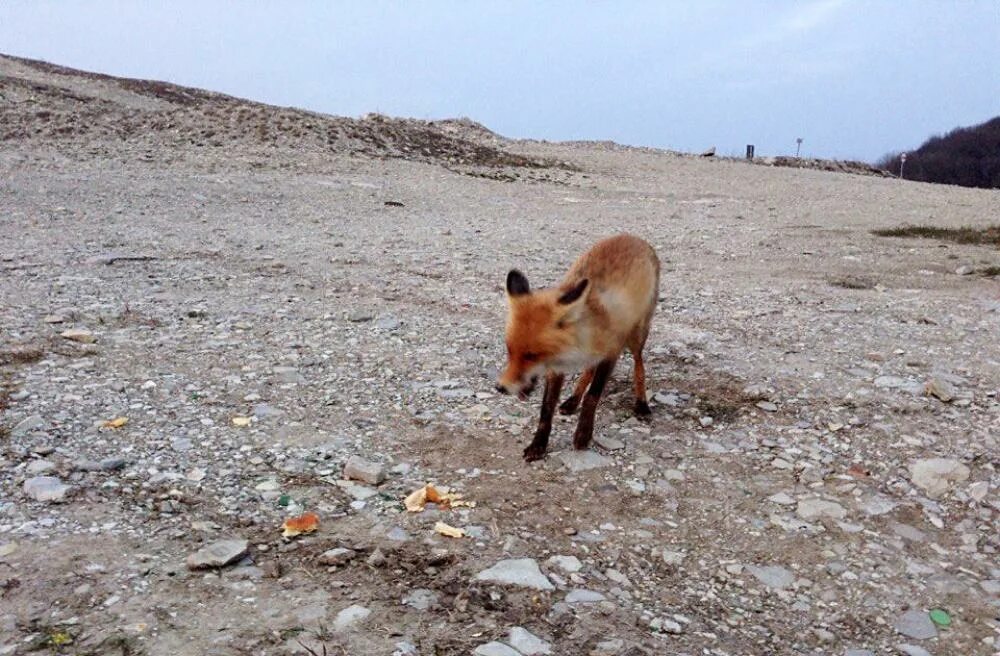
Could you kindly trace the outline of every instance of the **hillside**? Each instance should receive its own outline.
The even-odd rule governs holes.
[[[1000,116],[978,125],[955,129],[942,136],[933,136],[915,150],[908,152],[902,176],[909,180],[983,188],[1000,188]],[[878,161],[877,166],[896,175],[900,172],[900,153],[893,153]]]

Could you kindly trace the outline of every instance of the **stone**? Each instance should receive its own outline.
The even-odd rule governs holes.
[[[37,476],[24,481],[23,486],[23,490],[28,496],[37,501],[48,502],[63,502],[71,487],[63,483],[59,478],[50,476]]]
[[[413,608],[417,610],[426,610],[437,605],[439,598],[439,594],[429,589],[414,589],[405,596],[402,600],[402,604]]]
[[[33,430],[44,427],[45,423],[41,416],[36,414],[23,419],[12,428],[10,434],[13,437],[21,437]]]
[[[214,542],[189,555],[186,562],[188,569],[195,570],[223,567],[238,561],[247,555],[249,545],[246,539],[228,539]]]
[[[318,558],[319,562],[324,565],[331,566],[338,566],[346,564],[356,556],[356,551],[346,548],[335,548],[323,552]]]
[[[661,555],[664,562],[666,564],[673,567],[677,567],[682,564],[686,556],[685,552],[664,549]]]
[[[91,332],[80,329],[68,329],[59,334],[65,339],[82,343],[93,343],[97,341],[97,339]]]
[[[598,446],[606,450],[611,451],[619,450],[625,448],[625,443],[617,438],[605,435],[598,435],[594,437],[594,443]]]
[[[503,560],[476,575],[475,580],[529,588],[544,591],[554,590],[554,587],[547,577],[542,574],[535,559],[524,558]]]
[[[894,629],[899,633],[905,636],[919,640],[929,639],[937,636],[937,629],[927,613],[923,611],[915,609],[911,609],[902,614],[894,623]]]
[[[935,499],[946,493],[954,483],[965,481],[970,475],[969,468],[955,459],[941,458],[930,458],[916,461],[910,464],[909,468],[913,484],[925,491],[930,498]]]
[[[570,471],[575,473],[609,466],[614,462],[611,459],[601,455],[595,451],[587,449],[588,450],[571,450],[560,452],[558,457],[563,466]]]
[[[508,643],[523,656],[540,656],[547,655],[552,653],[551,645],[536,636],[522,627],[516,626],[510,629],[508,635]]]
[[[357,310],[348,314],[348,321],[355,323],[362,323],[371,321],[375,318],[375,314],[373,312],[364,310]]]
[[[770,501],[779,505],[795,505],[796,502],[795,499],[786,493],[780,492],[775,494],[768,497],[768,501]]]
[[[509,646],[497,641],[494,641],[477,646],[473,653],[476,656],[521,656],[518,651]]]
[[[678,634],[682,632],[682,628],[680,624],[667,618],[658,617],[649,622],[649,627],[652,631],[665,633]]]
[[[288,383],[303,384],[306,382],[305,377],[299,372],[297,368],[288,366],[276,366],[272,368],[272,372],[280,382]]]
[[[952,384],[941,378],[936,377],[929,380],[925,385],[925,391],[927,395],[932,396],[946,403],[950,402],[956,398],[957,392]]]
[[[366,562],[369,566],[379,568],[385,566],[387,562],[387,559],[381,549],[376,548],[369,556],[366,560]]]
[[[922,647],[908,644],[898,644],[897,649],[906,656],[932,656],[930,652]]]
[[[549,558],[546,562],[550,567],[556,567],[567,573],[574,573],[580,571],[582,564],[580,560],[574,556],[567,556],[557,555]]]
[[[49,472],[55,469],[55,464],[50,461],[42,459],[30,461],[25,469],[25,472],[33,476]]]
[[[955,274],[960,276],[964,276],[971,275],[975,270],[973,266],[967,265],[963,265],[955,268]]]
[[[775,403],[768,401],[761,401],[756,403],[756,407],[766,412],[775,412],[779,409]]]
[[[866,649],[847,649],[843,652],[843,656],[875,656],[874,652]]]
[[[371,615],[371,611],[367,608],[360,605],[354,604],[338,612],[333,623],[333,627],[335,631],[343,631],[358,623],[362,622]]]
[[[100,471],[115,471],[125,468],[126,462],[123,458],[117,457],[111,457],[100,460],[98,464]]]
[[[846,510],[838,503],[821,499],[813,498],[811,499],[803,499],[799,501],[796,510],[796,514],[804,520],[813,520],[821,518],[842,519],[846,516]]]
[[[779,566],[763,566],[749,565],[745,568],[762,583],[769,588],[776,589],[784,589],[792,585],[794,581],[794,575],[788,570]]]
[[[602,602],[606,599],[605,595],[599,592],[583,589],[573,589],[566,595],[565,602],[569,604],[582,604]]]
[[[968,490],[969,497],[978,502],[982,502],[986,497],[989,491],[990,484],[989,481],[979,481],[969,485]]]
[[[383,482],[386,478],[386,471],[384,466],[378,463],[372,462],[356,456],[352,456],[348,460],[344,467],[343,478],[350,480],[358,480],[373,485],[377,485]]]

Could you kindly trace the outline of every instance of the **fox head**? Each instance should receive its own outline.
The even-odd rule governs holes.
[[[497,383],[496,389],[505,394],[516,394],[523,400],[532,392],[540,376],[548,370],[567,371],[580,359],[580,321],[584,314],[589,280],[582,279],[568,288],[544,289],[533,293],[525,276],[517,270],[511,270],[507,277],[506,285],[509,308],[506,330],[507,364]]]

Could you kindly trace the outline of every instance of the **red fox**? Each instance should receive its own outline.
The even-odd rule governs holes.
[[[574,439],[575,449],[586,449],[591,441],[597,403],[622,351],[627,347],[634,358],[635,414],[643,418],[651,413],[646,398],[645,375],[642,353],[658,298],[660,263],[654,250],[646,241],[631,235],[623,234],[600,241],[574,263],[559,286],[532,292],[525,276],[518,269],[508,272],[506,286],[509,308],[506,330],[507,364],[497,383],[497,391],[527,399],[542,374],[546,378],[539,423],[533,440],[522,454],[528,463],[545,457],[554,412],[566,374],[583,371],[574,391],[558,408],[564,414],[572,414],[583,404]]]

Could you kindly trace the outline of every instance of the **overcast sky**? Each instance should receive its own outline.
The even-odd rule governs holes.
[[[796,136],[804,138],[803,155],[874,160],[888,151],[915,147],[930,135],[1000,115],[1000,1],[877,0],[573,2],[554,1],[392,2],[149,0],[1,0],[0,5],[0,51],[117,75],[165,80],[278,104],[355,117],[370,111],[422,118],[467,116],[506,136],[555,140],[598,139],[692,151],[716,146],[720,154],[737,154],[752,142],[760,154],[794,153]]]

